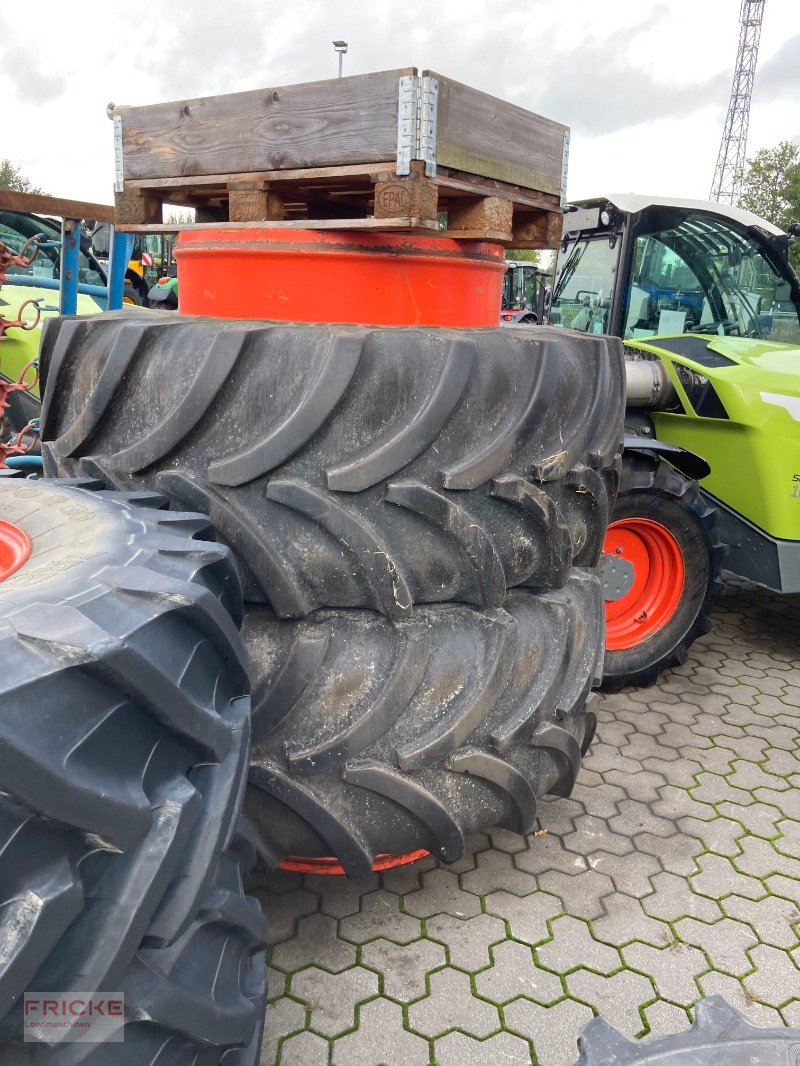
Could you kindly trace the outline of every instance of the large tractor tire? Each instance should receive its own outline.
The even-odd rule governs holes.
[[[449,863],[462,856],[465,834],[499,824],[525,835],[535,826],[537,796],[569,794],[596,721],[585,703],[601,672],[603,647],[603,599],[597,572],[574,569],[563,589],[538,595],[518,588],[510,593],[504,608],[484,611],[462,604],[419,607],[408,621],[393,622],[372,612],[322,610],[305,621],[283,623],[265,608],[248,608],[242,630],[254,664],[253,752],[246,808],[264,864],[320,856],[331,856],[350,877],[366,874],[385,856],[427,850]]]
[[[621,349],[617,341],[554,330],[470,330],[279,324],[123,313],[48,323],[41,356],[48,387],[42,413],[46,472],[96,476],[117,487],[159,489],[180,507],[203,511],[239,557],[246,599],[267,604],[280,618],[302,617],[319,608],[370,608],[393,620],[406,617],[415,604],[459,601],[487,609],[502,607],[509,587],[524,586],[539,590],[563,587],[572,566],[596,565],[614,495],[624,382]]]
[[[239,820],[249,748],[249,683],[246,654],[236,628],[242,609],[238,578],[228,548],[214,542],[205,516],[165,511],[166,501],[152,493],[100,492],[97,482],[0,481],[0,984],[0,1060],[9,1064],[203,1063],[256,1063],[264,992],[264,923],[256,902],[245,899],[241,881],[254,860],[254,848]],[[96,994],[124,996],[124,1015],[90,1042],[69,1043],[47,1029],[23,1031],[25,992],[33,996],[86,999]]]
[[[602,689],[616,692],[626,685],[651,686],[665,669],[683,663],[694,640],[709,631],[711,606],[721,589],[720,573],[724,549],[717,531],[717,512],[703,499],[696,484],[666,464],[652,458],[625,454],[620,487],[605,542],[602,570],[606,604],[606,651]]]
[[[752,1025],[721,996],[713,996],[696,1003],[694,1021],[690,1029],[670,1035],[630,1041],[601,1018],[594,1018],[581,1031],[581,1054],[575,1066],[796,1066],[800,1049],[800,1030],[786,1027],[760,1028]]]

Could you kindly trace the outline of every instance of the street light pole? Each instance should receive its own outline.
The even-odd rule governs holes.
[[[341,40],[333,41],[333,46],[338,56],[338,77],[342,78],[342,73],[343,55],[348,51],[348,42]]]

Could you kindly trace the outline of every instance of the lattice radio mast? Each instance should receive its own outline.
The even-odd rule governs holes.
[[[738,198],[744,167],[752,89],[755,74],[765,0],[742,0],[740,16],[740,34],[737,57],[729,105],[710,195],[711,201],[735,203]]]

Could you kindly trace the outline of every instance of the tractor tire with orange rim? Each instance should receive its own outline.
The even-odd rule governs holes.
[[[693,642],[710,629],[710,610],[722,586],[719,578],[724,549],[717,532],[717,511],[704,500],[696,484],[665,463],[644,456],[624,456],[620,487],[605,541],[601,571],[605,595],[606,649],[602,689],[615,692],[627,685],[651,686],[665,669],[683,663]]]
[[[446,863],[461,858],[466,834],[499,825],[525,836],[536,827],[537,799],[545,795],[568,796],[596,724],[587,700],[600,675],[603,648],[602,591],[595,569],[573,568],[563,588],[545,593],[512,589],[503,608],[485,611],[466,604],[420,605],[407,620],[394,621],[365,610],[318,611],[305,620],[281,621],[265,608],[247,607],[242,631],[254,668],[253,750],[245,813],[252,824],[262,865],[317,872],[342,872],[355,877],[430,853]]]
[[[240,816],[249,749],[249,684],[246,655],[236,628],[242,609],[238,580],[229,550],[216,542],[204,515],[167,513],[163,496],[102,491],[99,482],[0,479],[0,862],[0,1058],[4,1062],[104,1065],[125,1048],[124,1062],[153,1062],[165,1052],[170,1062],[257,1062],[263,1009],[265,932],[259,906],[243,896],[243,879],[256,858],[252,840]],[[70,1043],[52,1028],[24,1030],[26,992],[62,997],[122,996],[125,1010],[92,1042]]]

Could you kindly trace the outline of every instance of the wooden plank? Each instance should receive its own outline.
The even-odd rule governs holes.
[[[178,233],[185,230],[224,229],[281,229],[290,230],[303,229],[348,231],[352,230],[371,231],[395,231],[400,230],[438,232],[438,223],[427,219],[413,217],[379,218],[370,217],[362,219],[349,219],[345,222],[341,219],[310,219],[288,220],[277,222],[260,222],[198,223],[182,225],[166,224],[140,225],[119,225],[120,231],[135,233]],[[445,232],[441,236],[449,236]]]
[[[492,179],[484,178],[459,172],[455,173],[445,168],[437,167],[437,174],[432,180],[440,187],[440,199],[443,191],[474,196],[491,196],[506,200],[520,206],[548,210],[560,209],[560,195],[533,193],[529,190]]]
[[[149,190],[154,189],[197,188],[209,185],[223,188],[231,182],[257,180],[273,183],[279,180],[285,182],[325,181],[330,178],[346,180],[351,177],[363,177],[369,180],[372,175],[396,172],[396,161],[387,162],[374,162],[334,166],[249,172],[243,173],[225,173],[162,178],[126,179],[125,188]]]
[[[414,70],[395,70],[351,77],[115,110],[122,118],[124,180],[269,171],[396,160],[399,77]]]
[[[112,206],[28,193],[23,193],[0,188],[0,210],[13,211],[51,216],[94,220],[98,222],[113,223],[115,219],[115,212]]]
[[[438,80],[438,98],[436,152],[437,165],[492,178],[541,192],[561,195],[564,135],[568,127],[432,72],[423,71]]]

